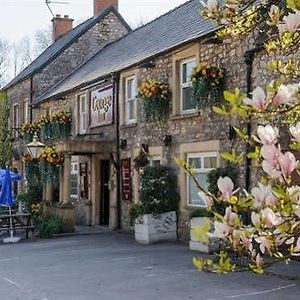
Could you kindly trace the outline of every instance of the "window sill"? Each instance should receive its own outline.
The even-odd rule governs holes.
[[[137,123],[133,123],[131,124],[125,124],[121,125],[121,129],[128,129],[137,127]]]
[[[171,121],[176,120],[186,119],[191,118],[195,118],[200,116],[202,114],[199,112],[192,112],[194,113],[189,113],[177,115],[170,116],[170,118],[169,118]]]

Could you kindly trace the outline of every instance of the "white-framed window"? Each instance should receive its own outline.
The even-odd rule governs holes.
[[[149,165],[152,166],[157,166],[161,165],[161,157],[159,156],[150,156],[149,159]]]
[[[23,112],[24,119],[24,123],[28,123],[29,121],[29,101],[24,101]]]
[[[78,132],[79,134],[83,134],[86,133],[88,125],[88,109],[87,98],[86,94],[82,94],[78,96],[77,108],[78,114]]]
[[[208,187],[207,176],[208,172],[216,168],[218,164],[218,157],[217,152],[204,152],[202,153],[193,153],[187,154],[187,160],[188,164],[194,168],[198,182],[200,183],[202,187],[206,189]],[[195,183],[193,178],[187,175],[187,198],[189,206],[194,206],[205,207],[205,202],[200,198],[198,194],[199,190]]]
[[[13,107],[13,134],[16,139],[19,135],[18,132],[20,126],[19,119],[19,106],[18,104],[14,104]]]
[[[137,97],[136,99],[137,91],[137,84],[136,77],[132,76],[125,79],[125,123],[128,124],[136,123],[137,121]]]
[[[79,172],[78,167],[79,166],[78,162],[71,162],[71,167],[70,184],[70,197],[73,198],[77,198],[78,196],[78,182],[79,178],[78,176]]]
[[[196,58],[189,58],[191,59],[187,59],[180,62],[180,95],[181,113],[190,113],[194,112],[196,108],[196,104],[192,96],[193,90],[191,78],[193,70],[196,67],[197,63]]]

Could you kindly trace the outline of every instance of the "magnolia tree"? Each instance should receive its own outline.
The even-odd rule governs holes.
[[[224,245],[217,261],[195,258],[194,263],[199,269],[210,270],[217,272],[224,272],[233,271],[236,267],[228,252],[233,250],[240,255],[247,258],[247,267],[257,273],[263,273],[266,265],[264,261],[267,255],[275,259],[288,261],[292,256],[300,256],[300,187],[299,180],[293,180],[300,172],[300,164],[294,154],[300,147],[300,83],[296,82],[300,71],[299,62],[291,59],[282,61],[271,60],[268,66],[269,71],[276,72],[274,79],[265,87],[256,87],[249,97],[243,95],[239,89],[224,92],[225,104],[219,107],[214,107],[214,111],[219,114],[240,120],[239,124],[246,124],[251,122],[256,125],[250,134],[243,126],[235,128],[238,138],[248,145],[248,149],[254,149],[244,155],[235,150],[223,154],[223,157],[233,163],[243,163],[245,156],[252,159],[252,167],[257,167],[257,182],[250,192],[234,186],[230,178],[219,178],[217,184],[220,193],[216,196],[211,194],[201,187],[200,183],[195,180],[200,190],[200,194],[215,217],[202,228],[198,228],[198,238],[206,243],[209,237],[217,237],[221,239]],[[221,29],[217,34],[222,37],[227,36],[239,36],[255,32],[257,28],[265,31],[267,37],[264,44],[267,53],[278,51],[282,54],[286,53],[290,54],[300,46],[300,0],[274,1],[225,0],[221,2],[214,0],[209,0],[202,3],[204,7],[204,15],[221,25]],[[279,123],[284,124],[290,137],[290,145],[283,148],[278,141],[281,133],[278,127]],[[226,205],[225,215],[221,215],[214,208],[219,202]],[[195,175],[192,168],[183,162],[179,162],[190,175]],[[246,212],[250,218],[243,218]]]

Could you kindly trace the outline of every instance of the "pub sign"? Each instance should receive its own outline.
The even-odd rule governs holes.
[[[91,92],[90,118],[90,127],[97,127],[112,124],[113,122],[113,87],[112,87],[105,89],[95,90]]]

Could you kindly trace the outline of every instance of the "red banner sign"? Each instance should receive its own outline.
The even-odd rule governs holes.
[[[131,159],[122,159],[121,162],[121,166],[122,184],[122,199],[125,201],[132,201],[132,197],[131,180]]]

